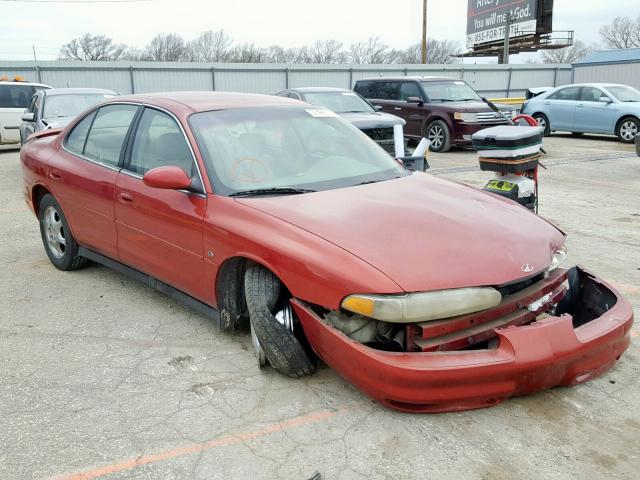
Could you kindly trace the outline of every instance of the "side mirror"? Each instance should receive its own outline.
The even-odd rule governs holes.
[[[417,104],[420,106],[421,106],[424,104],[423,100],[419,97],[408,97],[406,101],[408,102],[406,103]]]
[[[377,112],[381,111],[383,107],[379,105],[374,105],[373,107],[376,112]]]
[[[191,185],[191,178],[186,174],[182,168],[175,166],[164,166],[150,169],[144,174],[143,179],[144,184],[152,188],[177,190],[188,189]]]
[[[35,116],[33,112],[26,112],[28,113],[23,113],[21,117],[22,121],[28,122],[32,122],[35,121]]]
[[[599,102],[606,103],[612,103],[612,101],[609,97],[605,96],[601,96],[599,99]]]

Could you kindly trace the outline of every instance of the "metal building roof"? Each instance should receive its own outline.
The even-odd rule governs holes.
[[[595,52],[578,61],[577,61],[572,64],[577,66],[584,65],[605,64],[628,63],[633,63],[640,62],[640,48],[627,48],[629,49],[606,50]]]

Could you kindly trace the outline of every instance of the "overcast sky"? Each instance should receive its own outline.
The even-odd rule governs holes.
[[[52,3],[48,0],[0,0],[0,60],[32,60],[32,48],[35,44],[38,59],[55,60],[62,44],[87,32],[104,34],[119,42],[142,48],[157,32],[176,32],[189,41],[201,31],[223,29],[237,42],[254,42],[260,46],[280,45],[286,47],[300,46],[321,39],[337,39],[346,45],[377,35],[390,47],[403,48],[420,41],[422,0],[155,0],[127,3],[79,3],[86,0],[65,0],[61,3]],[[554,30],[575,30],[577,39],[590,43],[599,41],[598,28],[617,16],[638,15],[636,0],[555,0]],[[463,47],[465,40],[467,0],[429,0],[428,31],[431,38],[457,40]]]

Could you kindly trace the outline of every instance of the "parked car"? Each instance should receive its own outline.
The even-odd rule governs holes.
[[[394,115],[380,112],[380,107],[375,107],[355,92],[346,89],[325,87],[305,87],[279,91],[276,95],[304,101],[314,105],[327,108],[342,116],[346,120],[361,130],[391,154],[395,154],[394,125],[405,125],[405,120]]]
[[[507,123],[505,119],[486,105],[472,87],[462,80],[445,77],[386,77],[357,80],[354,90],[375,105],[382,107],[382,111],[399,116],[406,121],[405,133],[408,137],[416,139],[426,137],[431,143],[431,150],[438,152],[446,152],[453,146],[471,146],[471,135],[478,131],[488,127]],[[515,107],[500,104],[499,108],[509,116],[515,116]]]
[[[615,135],[623,142],[630,143],[634,141],[636,134],[640,132],[640,91],[630,86],[615,84],[594,83],[592,84],[573,84],[553,89],[525,102],[523,106],[522,113],[528,114],[534,117],[545,130],[546,136],[554,131],[567,131],[575,134],[592,133]]]
[[[22,114],[27,107],[32,96],[38,91],[51,88],[44,84],[28,82],[21,80],[19,76],[11,82],[4,77],[0,81],[0,149],[18,148],[20,145],[20,127]]]
[[[26,110],[22,115],[22,123],[20,127],[20,140],[23,144],[32,133],[46,129],[64,127],[78,114],[95,104],[119,94],[111,90],[88,88],[54,88],[38,90],[31,99]]]
[[[299,377],[314,372],[314,353],[365,392],[389,407],[411,412],[447,411],[492,406],[511,396],[531,393],[548,387],[581,383],[606,371],[628,347],[633,314],[630,304],[610,285],[580,267],[558,268],[564,253],[565,235],[551,224],[513,202],[443,178],[407,170],[332,111],[276,96],[208,92],[176,92],[112,98],[73,120],[66,128],[45,130],[31,135],[21,152],[25,200],[39,220],[44,249],[55,268],[74,271],[91,259],[130,275],[206,313],[225,330],[248,321],[260,365],[267,361],[286,376]]]

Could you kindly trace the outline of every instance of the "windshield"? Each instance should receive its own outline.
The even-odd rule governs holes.
[[[68,94],[45,96],[44,107],[42,117],[44,118],[73,117],[93,105],[106,98],[110,98],[110,95],[91,93],[93,94]]]
[[[276,188],[292,188],[310,190],[325,190],[396,178],[410,174],[367,136],[329,110],[317,108],[291,107],[287,106],[233,109],[198,113],[191,116],[189,120],[206,163],[208,172],[217,194],[230,195],[243,191]]]
[[[375,110],[364,100],[360,96],[353,92],[314,92],[312,93],[305,93],[305,100],[311,104],[327,108],[337,113],[365,112],[369,113]]]
[[[436,81],[420,82],[430,102],[448,102],[471,101],[476,101],[481,100],[477,93],[467,84],[462,81],[453,81]]]
[[[622,102],[640,102],[640,91],[632,87],[626,86],[609,86],[605,88],[618,100]]]

